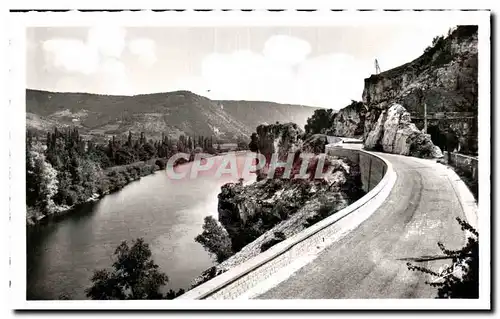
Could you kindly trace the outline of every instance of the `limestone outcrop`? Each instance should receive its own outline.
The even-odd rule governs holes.
[[[335,113],[335,123],[327,134],[355,138],[360,131],[367,148],[376,149],[403,154],[418,156],[439,156],[438,148],[429,146],[433,143],[441,148],[452,149],[456,148],[464,153],[475,154],[477,150],[477,105],[478,71],[477,26],[459,26],[446,37],[436,37],[432,45],[417,59],[398,67],[372,76],[366,79],[362,98],[361,108],[354,103]],[[423,116],[426,107],[428,118],[428,134],[419,134],[424,125]],[[401,119],[397,119],[397,114],[401,115]],[[387,118],[391,121],[385,125]],[[449,136],[454,136],[451,142]]]
[[[277,153],[280,160],[286,160],[288,154],[300,150],[303,141],[302,138],[304,132],[296,123],[275,123],[277,124],[265,125],[259,125],[256,130],[258,138],[257,144],[258,146],[258,152],[270,158],[271,154]]]
[[[367,110],[366,106],[361,102],[353,101],[350,105],[340,110],[333,115],[333,124],[331,128],[326,131],[327,135],[349,137],[360,137],[363,135],[364,131],[365,115],[366,117]]]
[[[444,156],[438,146],[434,145],[429,134],[425,134],[418,130],[415,124],[411,123],[410,115],[405,108],[398,104],[394,104],[388,109],[382,111],[377,122],[367,136],[365,140],[365,149],[379,150],[390,153],[426,158],[438,158]]]
[[[232,241],[232,248],[236,253],[231,257],[215,267],[215,272],[219,274],[259,254],[263,244],[273,239],[276,233],[283,234],[286,239],[306,229],[308,219],[313,218],[317,215],[319,208],[326,205],[331,208],[332,214],[346,207],[361,197],[364,193],[361,188],[361,180],[359,166],[347,160],[325,155],[325,175],[321,178],[313,178],[317,162],[312,160],[307,171],[313,176],[308,179],[265,179],[246,186],[241,183],[230,183],[223,186],[218,197],[219,201],[218,209],[219,213],[218,219],[227,231]],[[194,282],[204,281],[199,278]]]

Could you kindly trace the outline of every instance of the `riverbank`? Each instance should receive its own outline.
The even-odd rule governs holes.
[[[130,183],[138,180],[142,177],[149,175],[161,169],[156,163],[159,159],[152,159],[147,161],[143,161],[125,165],[112,167],[105,170],[103,170],[103,175],[100,181],[101,188],[89,197],[70,206],[66,205],[55,205],[52,207],[53,213],[44,213],[35,209],[28,207],[26,220],[28,227],[35,227],[41,224],[61,218],[70,213],[78,207],[86,203],[99,200],[105,196],[121,189]]]
[[[49,214],[28,207],[26,220],[28,227],[35,227],[42,224],[63,218],[69,214],[80,206],[90,202],[98,201],[107,195],[119,191],[132,182],[137,181],[144,177],[166,168],[167,158],[154,158],[147,161],[142,161],[124,165],[111,167],[103,170],[104,174],[100,182],[102,186],[100,190],[84,200],[76,203],[70,206],[64,205],[55,205],[53,208],[53,213]],[[174,166],[182,165],[194,161],[194,155],[189,160],[179,159]],[[220,156],[231,152],[224,152],[226,153],[212,154],[213,157]],[[236,155],[246,151],[235,151]]]
[[[208,174],[192,179],[175,180],[169,177],[163,169],[129,184],[120,190],[109,194],[96,201],[83,204],[56,221],[27,229],[31,233],[27,237],[28,270],[27,291],[30,300],[54,300],[63,294],[74,300],[86,300],[85,290],[91,283],[90,279],[95,269],[107,269],[111,267],[116,247],[124,240],[129,242],[141,237],[150,245],[155,263],[168,275],[169,281],[162,291],[166,293],[171,289],[176,291],[188,288],[194,278],[214,264],[208,252],[193,239],[202,231],[203,218],[208,214],[217,216],[217,196],[223,184],[239,181],[228,173],[220,177]],[[196,161],[180,165],[179,170],[189,171]],[[237,156],[238,165],[245,163],[246,155]],[[222,162],[223,158],[217,157],[215,164]],[[256,180],[253,174],[246,182]]]

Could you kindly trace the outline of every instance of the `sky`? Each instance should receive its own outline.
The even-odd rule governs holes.
[[[27,29],[27,88],[61,92],[84,92],[117,95],[129,95],[186,90],[214,99],[257,100],[306,105],[339,109],[349,104],[353,100],[361,100],[364,79],[375,73],[375,58],[383,71],[401,65],[418,57],[437,35],[446,34],[451,25],[435,23],[426,23],[421,25],[395,25],[308,27],[190,27],[125,27],[108,24],[101,24],[90,27],[33,27]]]

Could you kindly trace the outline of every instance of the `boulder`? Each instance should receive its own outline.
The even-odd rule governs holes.
[[[434,145],[429,134],[422,133],[411,121],[410,115],[402,105],[398,104],[393,104],[389,109],[382,111],[375,126],[369,133],[365,141],[365,148],[391,153],[426,158],[438,158],[444,156],[438,146]]]

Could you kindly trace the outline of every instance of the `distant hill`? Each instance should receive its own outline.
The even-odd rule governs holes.
[[[297,124],[302,127],[306,124],[307,120],[317,108],[308,106],[288,104],[281,104],[272,102],[256,101],[245,101],[219,100],[217,102],[223,105],[223,109],[229,114],[245,124],[246,125],[254,128],[263,123],[272,124],[276,123],[277,121],[282,123],[287,122],[292,122]]]
[[[144,131],[148,138],[159,137],[163,132],[174,138],[182,134],[212,136],[225,140],[234,140],[241,136],[248,137],[260,123],[268,122],[295,122],[300,125],[304,125],[306,118],[313,114],[314,108],[297,105],[285,105],[269,102],[231,101],[214,101],[188,91],[181,91],[131,96],[116,96],[81,93],[59,93],[27,89],[26,97],[27,127],[43,131],[50,130],[54,127],[76,126],[85,135],[107,138],[112,135],[120,135],[127,134],[129,130],[135,132]]]

